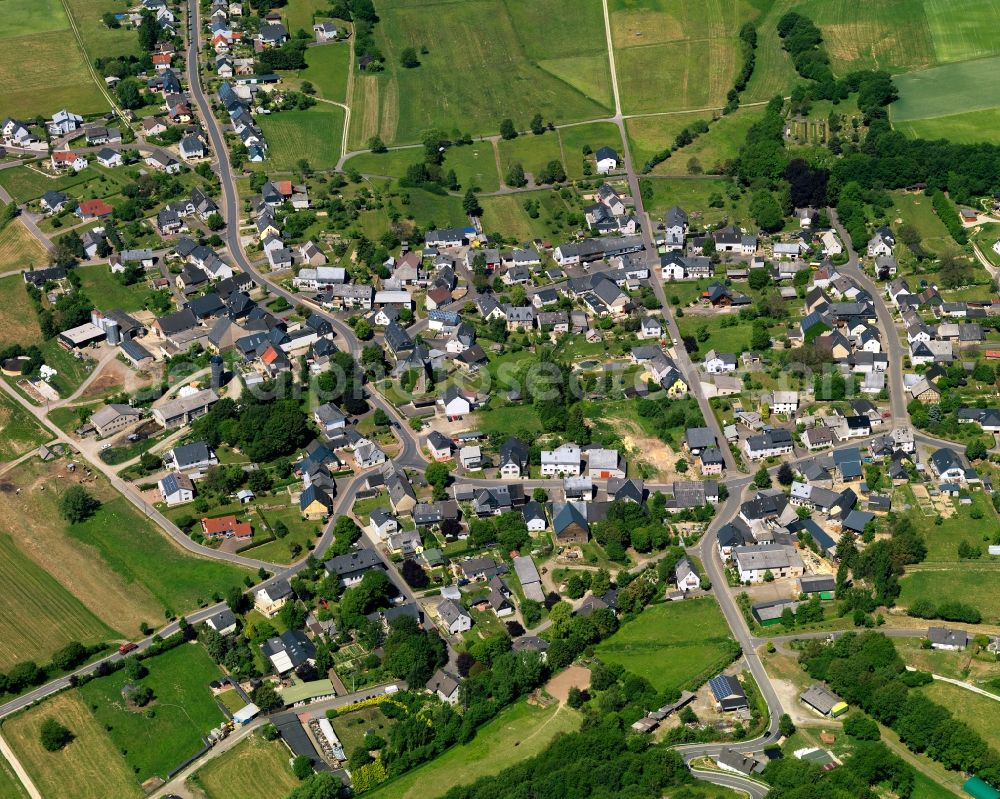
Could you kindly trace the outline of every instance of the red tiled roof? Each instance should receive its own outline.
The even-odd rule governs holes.
[[[71,151],[61,151],[53,153],[52,157],[54,161],[72,163],[78,158],[77,154]]]
[[[203,518],[201,522],[204,534],[209,537],[217,537],[224,536],[229,537],[246,538],[252,536],[252,526],[248,523],[237,521],[234,514],[221,517],[211,518]]]
[[[278,353],[273,346],[269,346],[262,355],[261,359],[264,364],[269,365],[273,364],[278,357]]]
[[[290,197],[293,193],[292,182],[289,180],[276,181],[275,185],[280,194],[286,197]]]
[[[80,213],[85,216],[105,216],[113,213],[114,209],[111,205],[100,199],[90,199],[79,202]]]
[[[165,64],[169,65],[172,59],[172,55],[168,53],[157,53],[152,56],[152,62],[157,65],[161,64]]]

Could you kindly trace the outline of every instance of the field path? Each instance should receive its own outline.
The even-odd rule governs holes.
[[[0,734],[0,752],[10,765],[31,799],[43,799],[42,795],[4,738]]]
[[[612,86],[614,99],[615,119],[620,121],[622,116],[616,67],[608,4],[607,0],[602,0],[604,23],[607,45]]]
[[[115,114],[124,124],[128,124],[124,117],[118,104],[107,89],[107,84],[97,73],[84,45],[83,39],[78,27],[71,8],[66,0],[61,0],[61,2],[78,46],[83,56],[83,60],[95,84],[108,102],[110,107]]]
[[[955,679],[932,673],[931,675],[934,680],[944,682],[980,695],[996,702],[1000,702],[1000,696],[980,688],[970,683]],[[907,671],[916,671],[917,669],[907,666]]]

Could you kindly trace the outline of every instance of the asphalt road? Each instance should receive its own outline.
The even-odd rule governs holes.
[[[891,312],[886,303],[884,293],[861,268],[859,257],[852,245],[850,237],[840,223],[834,208],[827,208],[828,216],[849,255],[848,264],[836,268],[871,294],[882,335],[882,341],[889,358],[889,368],[888,373],[892,427],[909,424],[906,395],[903,385],[903,360],[909,351],[903,347]]]
[[[253,265],[244,252],[239,232],[240,211],[235,179],[228,157],[228,152],[221,127],[213,113],[200,81],[198,53],[200,30],[197,1],[189,0],[188,5],[192,28],[187,59],[187,78],[190,92],[202,116],[211,144],[220,181],[222,197],[220,208],[227,223],[225,234],[226,244],[234,263],[251,276],[260,286],[266,286],[272,294],[283,297],[294,306],[303,304],[303,299],[270,280]],[[379,395],[372,386],[368,386],[367,399],[374,406],[382,410],[397,423],[394,430],[402,445],[402,450],[395,460],[405,467],[422,469],[427,463],[420,454],[419,443],[415,434],[408,426],[407,420],[398,413],[394,406]],[[340,319],[318,306],[306,302],[318,315],[328,320],[356,359],[360,356],[362,347],[350,328]]]

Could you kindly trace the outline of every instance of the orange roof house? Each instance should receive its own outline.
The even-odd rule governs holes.
[[[80,202],[77,213],[82,219],[101,218],[111,215],[115,209],[102,199],[88,199]]]
[[[252,538],[252,524],[238,522],[234,514],[212,518],[202,518],[201,522],[203,533],[208,539],[227,538],[235,538],[240,541]]]

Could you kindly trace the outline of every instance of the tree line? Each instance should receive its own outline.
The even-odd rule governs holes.
[[[832,644],[820,641],[809,641],[800,656],[800,663],[813,679],[824,681],[848,703],[859,706],[879,722],[893,729],[912,751],[925,754],[949,769],[975,774],[995,786],[1000,785],[1000,754],[967,724],[955,718],[949,710],[912,689],[931,681],[931,676],[924,672],[909,672],[890,638],[874,632],[848,633]]]

